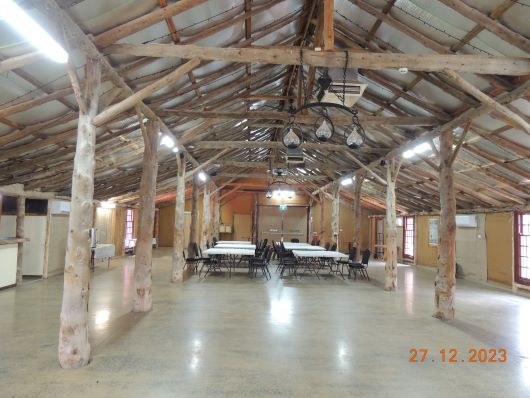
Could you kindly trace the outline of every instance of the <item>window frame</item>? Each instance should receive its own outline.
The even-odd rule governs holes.
[[[127,208],[125,214],[125,224],[124,229],[125,227],[124,240],[124,247],[127,249],[134,247],[133,245],[130,245],[131,240],[135,239],[134,238],[134,209],[132,208]],[[130,238],[128,232],[130,228],[130,236]],[[129,218],[129,214],[130,216],[130,221]],[[129,226],[130,223],[130,227]]]
[[[403,251],[402,255],[403,259],[412,260],[416,259],[415,258],[415,251],[416,247],[415,234],[416,231],[415,218],[414,216],[403,216]],[[408,220],[412,220],[412,229],[409,231],[412,231],[411,240],[412,238],[412,255],[406,254],[407,234],[408,229],[407,228],[407,222]]]
[[[522,277],[521,272],[521,253],[522,249],[521,242],[521,237],[524,236],[528,237],[529,242],[530,240],[530,230],[528,235],[522,235],[522,227],[521,223],[524,216],[526,216],[529,218],[528,222],[530,226],[530,211],[524,211],[522,212],[515,212],[514,215],[514,281],[519,284],[527,286],[530,286],[530,278],[526,278]],[[530,250],[530,241],[527,247],[527,253],[525,257],[530,259],[530,254],[528,250]],[[530,269],[530,265],[529,267],[524,267]]]

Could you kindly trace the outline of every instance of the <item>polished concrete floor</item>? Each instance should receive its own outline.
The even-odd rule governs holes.
[[[59,367],[56,357],[62,284],[62,277],[25,283],[22,287],[0,291],[0,397],[357,397],[530,397],[530,299],[459,280],[455,322],[444,323],[432,318],[434,272],[425,269],[403,266],[399,268],[399,291],[392,293],[382,291],[383,267],[376,263],[370,266],[372,281],[343,281],[334,277],[325,278],[279,279],[275,274],[271,281],[248,279],[244,273],[231,277],[212,274],[203,281],[192,275],[182,286],[169,284],[170,250],[160,249],[155,252],[153,276],[154,308],[149,314],[131,314],[132,258],[114,260],[109,271],[105,265],[98,266],[93,276],[90,300],[90,318],[92,362],[82,370],[66,371]],[[470,348],[504,348],[507,352],[507,363],[463,363]],[[458,363],[441,363],[439,349],[459,349]],[[427,348],[429,353],[424,363],[409,363],[411,348]]]

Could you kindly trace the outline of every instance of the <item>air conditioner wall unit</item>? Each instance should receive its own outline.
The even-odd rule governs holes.
[[[60,215],[69,214],[70,212],[70,202],[66,201],[53,200],[52,202],[51,211],[52,214],[62,214]]]
[[[477,220],[476,215],[457,215],[456,218],[456,226],[460,228],[476,228],[477,226]]]
[[[329,89],[325,91],[325,93],[322,99],[323,102],[329,102],[333,103],[342,104],[341,100],[339,98],[336,93],[342,96],[343,90],[345,94],[345,99],[344,104],[349,107],[353,106],[357,102],[364,92],[367,86],[366,84],[362,84],[357,82],[345,82],[345,85],[341,82],[335,82],[331,84]]]

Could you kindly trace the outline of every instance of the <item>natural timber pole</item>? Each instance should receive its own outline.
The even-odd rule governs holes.
[[[221,219],[220,208],[220,191],[218,188],[215,192],[214,196],[214,200],[213,231],[213,235],[216,239],[220,239],[220,223]]]
[[[332,194],[333,198],[332,203],[331,226],[332,241],[337,244],[337,250],[339,250],[339,243],[340,213],[340,183],[338,182],[333,183]]]
[[[453,179],[452,156],[453,158],[453,135],[451,130],[443,131],[440,137],[440,169],[439,173],[440,193],[440,234],[437,275],[435,281],[435,311],[433,316],[442,320],[450,320],[454,318],[454,309],[453,305],[456,281],[455,277],[456,263],[455,245],[456,233],[456,203]]]
[[[184,237],[185,215],[185,189],[186,171],[185,173],[186,163],[185,154],[181,152],[177,154],[177,168],[178,166],[176,195],[175,214],[173,244],[172,267],[171,281],[174,283],[183,281],[183,271],[185,266],[184,249]]]
[[[201,250],[204,251],[207,249],[207,242],[209,242],[210,234],[211,219],[210,214],[210,181],[206,181],[204,185],[203,198],[203,213],[202,218],[201,241]]]
[[[195,243],[199,244],[198,240],[199,224],[199,210],[198,206],[199,196],[199,187],[197,179],[197,175],[193,177],[192,196],[192,206],[191,217],[190,230],[188,250],[188,257],[192,257],[195,256],[193,245]]]
[[[313,197],[310,197],[309,208],[308,221],[309,219],[308,230],[308,234],[307,239],[309,244],[312,240],[312,239],[314,228],[314,209],[315,201]]]
[[[401,163],[401,159],[398,163],[394,157],[387,163],[387,180],[386,203],[386,236],[385,243],[386,247],[385,284],[385,290],[392,291],[397,288],[397,234],[396,211],[396,207],[395,184]]]
[[[258,195],[256,192],[254,195],[254,201],[252,217],[252,236],[251,240],[255,242],[259,241],[258,240]]]
[[[324,213],[325,197],[323,192],[319,192],[320,208],[320,223],[319,240],[323,243],[325,227],[324,229],[325,222],[324,219]]]
[[[355,176],[354,195],[354,222],[353,229],[352,246],[357,248],[356,259],[357,261],[360,257],[361,247],[361,235],[362,209],[361,204],[362,186],[364,179],[366,175],[366,171],[362,170]]]
[[[16,237],[20,239],[24,239],[24,231],[25,209],[25,196],[17,196],[17,205],[16,228]],[[18,245],[17,254],[17,258],[16,281],[17,285],[21,284],[23,280],[23,262],[24,242],[19,240]]]
[[[89,264],[91,255],[89,233],[93,220],[93,206],[96,127],[91,123],[97,113],[101,73],[100,63],[87,57],[85,69],[85,80],[83,100],[87,113],[80,112],[78,118],[78,130],[72,180],[71,204],[65,261],[64,284],[62,306],[60,320],[60,329],[58,351],[60,365],[64,368],[76,368],[84,366],[90,361],[90,344],[88,338],[88,308],[90,273]]]
[[[158,169],[158,154],[159,128],[156,120],[148,120],[146,129],[142,129],[144,140],[144,149],[142,174],[140,184],[140,204],[139,208],[137,242],[136,246],[134,276],[135,284],[135,296],[133,300],[133,312],[146,312],[151,310],[152,306],[152,294],[151,290],[152,282],[151,274],[152,262],[152,243],[154,222],[155,206],[156,184]]]

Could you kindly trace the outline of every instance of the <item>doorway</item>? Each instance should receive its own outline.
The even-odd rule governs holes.
[[[403,259],[414,260],[415,246],[415,231],[414,216],[404,216],[403,219]]]
[[[308,242],[309,214],[308,215],[309,208],[305,206],[279,205],[258,205],[258,240],[266,239],[270,242],[273,240],[278,241],[282,240],[288,242],[297,238],[300,242]]]

